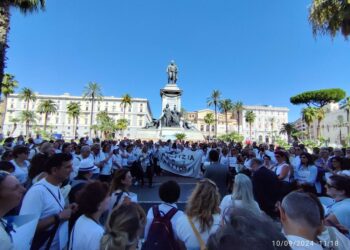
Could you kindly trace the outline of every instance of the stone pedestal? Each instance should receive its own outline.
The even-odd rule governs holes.
[[[175,84],[166,84],[166,86],[162,89],[160,91],[160,95],[162,99],[162,115],[164,110],[167,104],[169,104],[169,108],[173,111],[175,106],[176,110],[180,112],[181,110],[181,100],[182,90]]]

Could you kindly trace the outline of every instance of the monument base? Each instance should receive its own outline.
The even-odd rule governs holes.
[[[176,134],[181,133],[185,134],[186,136],[184,140],[195,141],[201,141],[205,140],[205,138],[201,132],[197,130],[188,130],[183,128],[177,127],[164,127],[166,128],[161,128],[155,129],[157,128],[139,129],[137,131],[137,138],[143,140],[161,140],[165,141],[170,139],[171,140],[176,140]]]

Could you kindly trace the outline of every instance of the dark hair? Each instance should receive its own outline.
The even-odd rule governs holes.
[[[15,168],[15,167],[11,162],[7,161],[0,161],[0,170],[6,171],[11,173],[14,172]]]
[[[18,155],[24,153],[29,153],[29,149],[25,146],[21,145],[16,145],[18,146],[15,146],[12,152],[13,157],[16,158],[17,158]]]
[[[229,221],[215,233],[210,236],[207,243],[208,250],[229,250],[233,249],[242,250],[249,250],[253,248],[261,250],[274,250],[276,247],[273,242],[288,242],[284,235],[281,232],[278,226],[266,215],[257,215],[247,209],[239,208],[234,208],[230,217]],[[283,250],[291,249],[288,244],[282,244],[277,248]]]
[[[108,184],[100,182],[101,181],[96,181],[86,185],[82,190],[77,199],[77,203],[79,208],[79,212],[82,214],[92,215],[94,213],[98,211],[98,208],[100,204],[107,196],[109,192],[109,189]]]
[[[12,159],[13,156],[12,151],[8,150],[7,150],[2,154],[1,159],[1,160],[6,161],[7,158],[11,157]]]
[[[162,201],[169,203],[173,203],[177,202],[180,196],[180,187],[177,182],[173,181],[174,180],[170,180],[161,184],[161,185],[159,188],[159,196]]]
[[[290,164],[289,158],[287,153],[283,151],[279,150],[280,151],[276,151],[275,154],[280,155],[278,156],[284,157],[287,164]]]
[[[71,154],[61,153],[57,153],[59,154],[55,154],[49,157],[45,164],[45,171],[50,174],[51,174],[52,168],[57,167],[55,168],[59,168],[62,166],[63,162],[66,162],[72,160],[72,156]]]
[[[265,157],[269,159],[270,161],[271,159],[271,157],[270,156],[265,154],[263,157],[264,158]]]
[[[328,178],[331,180],[332,180],[332,185],[338,190],[344,190],[345,192],[346,197],[350,197],[350,178],[346,176],[338,175],[333,175]]]
[[[114,174],[114,176],[111,185],[111,193],[117,190],[117,189],[121,189],[124,190],[125,188],[124,184],[122,182],[126,177],[127,173],[131,171],[128,169],[124,169],[124,168],[122,169],[118,169]]]
[[[63,153],[65,149],[71,145],[71,143],[67,143],[67,142],[63,144],[62,147],[62,151]]]
[[[34,156],[31,161],[31,165],[30,166],[28,175],[30,179],[33,179],[39,174],[46,171],[45,166],[46,162],[48,159],[49,158],[47,154],[44,154],[40,153],[35,155]]]
[[[343,158],[338,156],[333,157],[331,159],[331,163],[333,164],[332,161],[334,160],[340,163],[340,166],[341,170],[344,170],[343,165],[344,165],[343,162]],[[333,167],[333,165],[331,166]]]
[[[314,161],[314,160],[311,154],[303,152],[303,153],[300,154],[300,158],[301,156],[305,156],[307,158],[308,162],[307,161],[307,166],[313,165]]]
[[[213,162],[218,162],[219,160],[219,153],[216,149],[212,149],[211,151],[210,149],[209,156],[209,160]]]

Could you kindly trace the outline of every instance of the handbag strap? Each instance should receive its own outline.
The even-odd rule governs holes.
[[[192,218],[188,216],[187,216],[193,231],[194,232],[197,239],[200,245],[200,249],[203,250],[205,250],[206,249],[206,245],[197,229],[196,228],[193,222],[192,223]]]

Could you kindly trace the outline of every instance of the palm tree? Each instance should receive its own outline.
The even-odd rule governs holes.
[[[37,111],[41,114],[44,114],[44,129],[46,132],[47,124],[47,119],[49,114],[51,114],[56,113],[58,108],[57,107],[56,103],[50,99],[48,100],[42,100],[38,106],[38,107]]]
[[[17,127],[18,122],[20,122],[20,119],[18,118],[13,118],[9,121],[13,123],[13,128],[11,132],[10,136],[14,136],[13,135]]]
[[[321,127],[320,125],[322,120],[324,120],[325,116],[325,110],[322,108],[317,108],[316,110],[317,126],[317,138],[320,138],[321,136]]]
[[[128,124],[128,120],[124,119],[118,119],[116,125],[116,129],[122,132],[127,128]]]
[[[245,116],[245,120],[249,125],[250,129],[249,127],[250,131],[250,139],[252,139],[252,131],[251,126],[252,128],[252,123],[254,123],[256,116],[254,112],[250,110],[246,112]]]
[[[214,105],[215,113],[215,136],[217,139],[217,124],[218,120],[217,113],[217,108],[220,100],[221,94],[219,90],[213,90],[213,91],[210,97],[208,98],[207,99],[207,104],[209,107],[213,105]]]
[[[296,131],[295,127],[293,123],[283,123],[281,128],[280,130],[280,134],[287,134],[288,139],[288,143],[292,142],[291,141],[291,137],[292,133],[296,132]]]
[[[30,89],[25,87],[24,89],[23,87],[19,95],[20,100],[24,100],[26,103],[26,111],[29,111],[29,107],[30,101],[34,101],[33,102],[36,100],[36,96],[34,92]]]
[[[132,101],[132,99],[130,95],[128,94],[126,94],[122,96],[121,104],[120,104],[123,108],[123,118],[125,119],[126,108],[129,104],[131,107]]]
[[[308,129],[309,139],[311,139],[310,126],[316,118],[317,113],[316,108],[312,107],[307,107],[302,110],[302,118],[307,125]]]
[[[34,111],[22,111],[20,114],[20,118],[21,122],[25,123],[26,129],[26,135],[28,138],[29,132],[29,128],[31,123],[32,124],[36,122],[36,116]]]
[[[243,107],[243,103],[241,101],[237,101],[237,102],[233,104],[233,112],[236,112],[237,116],[238,133],[239,135],[240,133],[241,117],[242,112],[244,108]]]
[[[219,103],[219,107],[222,113],[223,112],[225,115],[226,131],[226,135],[228,132],[228,112],[232,110],[233,105],[231,99],[223,99],[225,100],[220,100]]]
[[[99,84],[94,82],[89,82],[87,86],[86,85],[85,90],[83,94],[83,99],[87,100],[91,100],[91,104],[90,121],[89,137],[91,137],[91,133],[92,129],[91,127],[93,123],[93,118],[94,104],[96,100],[101,100],[103,96],[102,93],[101,88]]]
[[[4,113],[2,116],[1,126],[3,129],[7,108],[7,99],[9,95],[14,93],[16,88],[18,87],[18,83],[15,79],[15,76],[10,74],[5,74],[3,78],[1,88],[2,88],[1,91],[4,97]]]
[[[350,33],[350,2],[347,0],[314,0],[310,9],[309,20],[312,25],[314,35],[321,34],[328,34],[332,37],[335,37],[338,31],[341,31],[346,38]]]
[[[211,128],[210,130],[211,125],[215,123],[215,121],[213,113],[207,113],[204,117],[204,121],[209,127],[209,137],[210,139],[210,134]]]
[[[40,9],[43,10],[45,6],[45,0],[1,0],[0,3],[0,94],[1,96],[2,86],[1,88],[2,80],[4,75],[4,71],[6,58],[6,51],[9,46],[8,43],[8,35],[10,28],[10,8],[13,7],[17,8],[23,13],[28,13],[36,11]]]
[[[67,112],[68,116],[72,118],[73,120],[73,132],[74,140],[76,137],[76,128],[77,120],[80,114],[80,103],[76,102],[70,102],[67,106]]]

